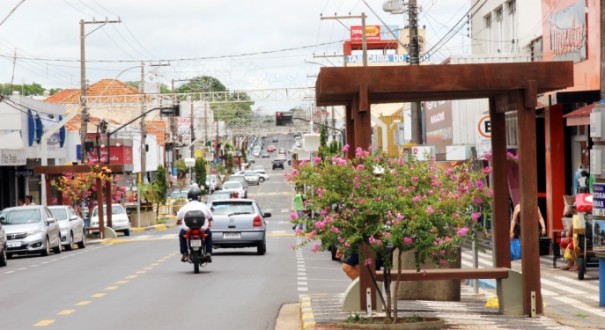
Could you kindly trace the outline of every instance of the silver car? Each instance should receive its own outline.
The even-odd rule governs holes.
[[[209,203],[213,214],[212,228],[211,226],[213,247],[218,248],[229,248],[256,247],[258,256],[266,254],[266,223],[265,218],[271,217],[271,213],[262,212],[259,206],[254,200],[248,199],[225,199],[223,200],[215,200]]]
[[[65,205],[54,205],[49,207],[49,209],[59,224],[61,232],[61,243],[66,250],[72,250],[75,243],[81,249],[85,248],[84,221],[75,211],[71,206]]]
[[[5,232],[1,223],[0,224],[0,267],[6,266],[7,264],[7,241]]]
[[[122,232],[126,236],[130,236],[131,226],[128,216],[127,212],[121,204],[112,204],[111,210],[112,214],[112,229],[117,232]],[[98,206],[95,206],[92,212],[91,217],[91,227],[99,227],[99,221]],[[107,216],[106,212],[104,212],[103,219],[104,217],[104,225],[107,226]],[[103,210],[106,211],[106,207],[107,206],[103,205]]]
[[[58,222],[53,216],[51,212],[46,206],[37,205],[31,206],[23,206],[7,208],[0,213],[0,222],[3,226],[6,233],[7,243],[7,257],[10,258],[13,254],[26,253],[39,253],[45,256],[49,255],[51,249],[57,254],[62,252],[61,247],[61,234]]]

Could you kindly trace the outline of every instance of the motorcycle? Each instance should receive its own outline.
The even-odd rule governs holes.
[[[205,241],[208,235],[202,227],[205,225],[206,217],[202,211],[188,211],[184,218],[185,223],[189,229],[185,234],[188,250],[188,261],[194,265],[194,273],[199,273],[199,268],[207,263],[207,257]]]

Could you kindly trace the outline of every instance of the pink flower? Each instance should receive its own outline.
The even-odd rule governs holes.
[[[391,233],[388,232],[384,234],[384,236],[387,240],[388,239],[391,237]]]
[[[433,208],[431,208],[433,207],[429,205],[427,208],[427,212],[429,215],[434,213],[435,212]]]
[[[322,159],[320,157],[316,156],[313,157],[313,161],[315,164],[319,164],[320,163]]]
[[[293,219],[293,221],[298,219],[298,215],[297,212],[290,212],[290,217],[292,221]]]
[[[340,234],[340,230],[336,227],[332,226],[334,227],[331,227],[331,231],[336,234]]]
[[[473,212],[471,216],[472,216],[472,220],[475,222],[477,222],[481,216],[481,213],[479,212]]]
[[[342,148],[342,152],[345,153],[347,153],[350,147],[349,144],[345,144]]]
[[[357,147],[356,150],[356,154],[355,152],[356,157],[360,158],[361,156],[362,158],[363,153],[363,149],[361,147]]]
[[[411,182],[418,182],[419,178],[417,176],[413,176],[411,179]]]
[[[325,191],[325,190],[321,188],[317,188],[316,191],[316,192],[318,196],[319,197],[323,197],[323,195]]]
[[[407,236],[403,239],[405,245],[411,245],[413,243],[413,239],[411,237]]]
[[[322,230],[325,229],[326,223],[323,221],[316,221],[314,225],[316,229]]]
[[[364,263],[366,267],[367,266],[372,265],[372,259],[370,258],[366,258]]]
[[[363,171],[365,167],[364,166],[363,164],[359,164],[357,167],[358,172],[359,171]]]
[[[290,247],[288,248],[294,249],[297,247],[292,243],[291,243],[287,245]]]
[[[469,228],[465,227],[460,228],[457,232],[457,235],[460,236],[466,236],[469,231]]]
[[[299,171],[295,168],[293,168],[291,172],[292,175],[295,176],[299,174]]]
[[[320,246],[319,244],[315,244],[312,248],[311,251],[315,253],[319,251],[320,250]]]

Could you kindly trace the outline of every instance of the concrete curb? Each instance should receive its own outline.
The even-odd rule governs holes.
[[[300,310],[301,308],[300,314],[302,329],[313,329],[316,325],[311,302],[311,297],[308,295],[303,295],[300,299]]]

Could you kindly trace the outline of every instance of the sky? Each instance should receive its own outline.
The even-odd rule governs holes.
[[[342,43],[349,38],[349,26],[361,24],[360,15],[365,13],[367,25],[407,25],[407,14],[393,14],[383,11],[384,0],[255,0],[251,1],[219,0],[0,0],[0,83],[26,84],[37,83],[46,88],[80,88],[80,21],[121,21],[107,24],[85,24],[86,79],[90,84],[102,79],[118,79],[122,81],[139,81],[141,76],[140,66],[144,61],[146,78],[169,86],[177,86],[196,76],[211,76],[218,79],[230,90],[259,91],[250,93],[255,103],[253,110],[265,113],[288,110],[294,107],[310,107],[313,101],[308,88],[313,88],[320,66],[343,66],[341,58],[324,56],[342,55]],[[431,49],[431,62],[438,63],[452,55],[470,53],[470,39],[464,22],[471,0],[417,0],[420,7],[419,26],[426,28],[427,49]],[[357,16],[353,18],[335,20],[333,16]],[[449,33],[456,26],[455,33]]]

